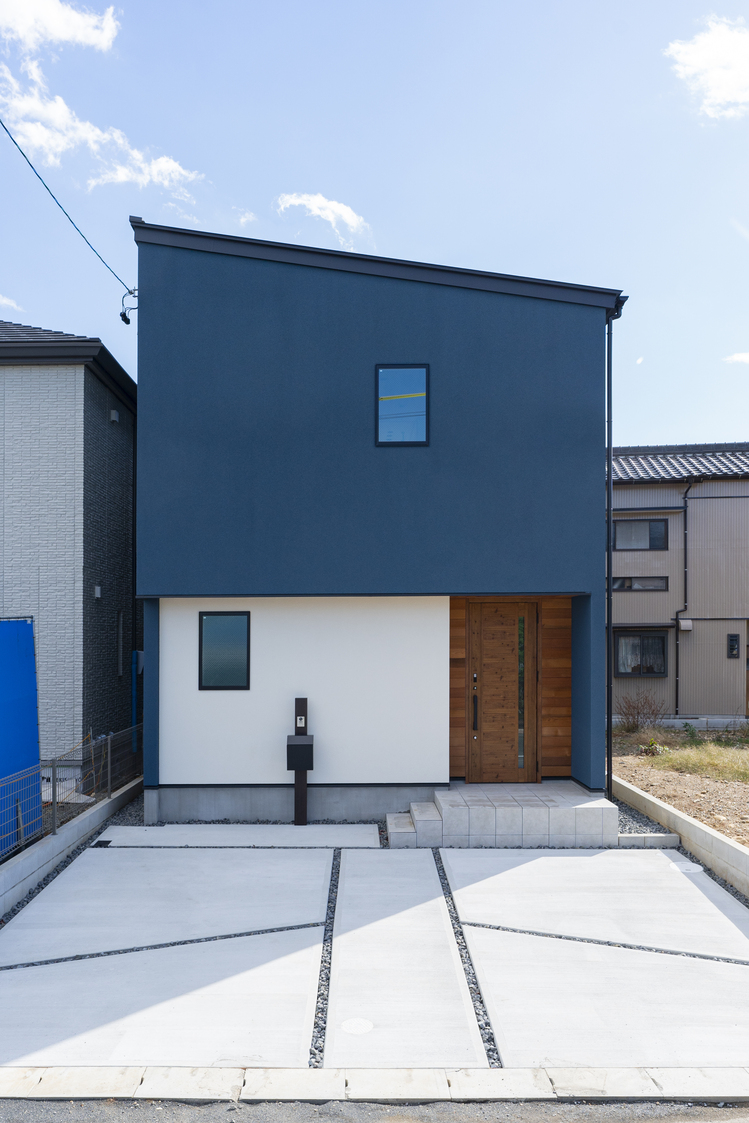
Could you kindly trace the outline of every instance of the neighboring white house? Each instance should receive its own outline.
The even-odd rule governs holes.
[[[133,577],[133,467],[137,387],[99,340],[0,321],[0,416],[2,498],[0,616],[33,618],[37,666],[39,733],[42,760],[70,749],[92,730],[94,735],[128,727],[132,719],[131,651],[136,647]]]

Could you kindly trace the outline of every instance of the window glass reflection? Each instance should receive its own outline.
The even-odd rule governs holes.
[[[378,368],[377,389],[378,421],[378,441],[382,443],[427,443],[427,367],[385,367]]]

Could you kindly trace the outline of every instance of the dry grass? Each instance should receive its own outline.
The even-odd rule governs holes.
[[[674,748],[651,758],[650,763],[653,768],[662,770],[702,776],[720,780],[749,782],[749,747],[732,748],[710,742],[706,742],[698,746]]]

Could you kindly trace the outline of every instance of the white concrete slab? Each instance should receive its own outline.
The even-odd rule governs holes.
[[[330,1100],[344,1100],[346,1093],[345,1076],[343,1070],[333,1069],[312,1069],[308,1067],[297,1069],[283,1069],[263,1068],[246,1070],[244,1086],[240,1097],[241,1101],[297,1101],[324,1102]]]
[[[31,1098],[64,1100],[73,1099],[130,1098],[134,1096],[140,1084],[145,1069],[140,1066],[129,1067],[111,1066],[82,1066],[73,1064],[68,1066],[45,1068],[41,1074],[41,1079],[27,1095]]]
[[[9,1067],[0,1069],[0,1099],[7,1098],[24,1098],[30,1096],[41,1079],[44,1068],[22,1068]]]
[[[3,1016],[0,1020],[0,1066],[77,1066],[84,1057],[90,1066],[175,1066],[181,1068],[271,1066],[303,1067],[308,1061],[319,975],[322,929],[315,928],[15,970],[2,974]]]
[[[450,1096],[453,1101],[500,1100],[554,1100],[555,1096],[551,1081],[542,1069],[502,1069],[478,1069],[450,1070],[446,1073],[450,1089]]]
[[[8,964],[246,931],[323,921],[326,912],[332,854],[330,850],[131,850],[89,849],[82,854],[0,931],[0,963]]]
[[[450,1100],[450,1091],[445,1071],[432,1068],[375,1070],[371,1068],[346,1069],[346,1099],[357,1101],[386,1102],[409,1102]]]
[[[445,850],[443,859],[461,920],[678,950],[749,959],[749,911],[705,874],[697,864],[660,850],[473,851]]]
[[[702,1099],[745,1100],[749,1098],[749,1070],[737,1068],[707,1068],[691,1069],[683,1067],[666,1069],[660,1068],[650,1068],[648,1074],[657,1086],[659,1095],[671,1099]]]
[[[656,1098],[662,1094],[647,1070],[638,1068],[551,1068],[546,1071],[557,1097],[562,1098]]]
[[[325,1059],[325,1067],[381,1068],[486,1067],[487,1062],[432,854],[427,850],[343,851],[336,914]]]
[[[112,847],[173,847],[274,847],[293,848],[324,847],[380,847],[379,832],[376,823],[355,824],[310,824],[306,826],[296,826],[292,824],[169,824],[162,826],[112,826],[101,835],[99,841],[109,841]]]
[[[588,1068],[621,1068],[742,1066],[749,1054],[749,968],[704,960],[465,927],[466,938],[504,1064],[509,1067]]]
[[[211,1068],[149,1067],[145,1069],[142,1081],[135,1092],[135,1099],[157,1099],[196,1102],[223,1100],[238,1100],[242,1089],[244,1078],[244,1070],[240,1068],[215,1067]]]

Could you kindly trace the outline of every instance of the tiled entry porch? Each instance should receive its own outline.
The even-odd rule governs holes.
[[[433,802],[411,803],[409,812],[387,817],[390,847],[479,847],[522,848],[553,847],[567,848],[616,847],[618,843],[618,808],[599,793],[591,793],[572,780],[546,780],[539,784],[468,784],[454,780],[448,788],[435,790]]]

